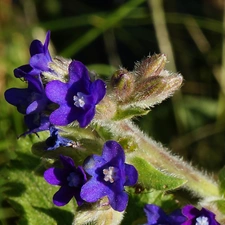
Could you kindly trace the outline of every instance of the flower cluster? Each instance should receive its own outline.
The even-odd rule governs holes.
[[[115,141],[107,141],[104,145],[102,155],[103,156],[93,155],[84,160],[83,167],[80,166],[76,168],[72,159],[61,154],[60,159],[64,167],[63,169],[57,168],[51,168],[44,172],[44,177],[47,182],[53,185],[58,185],[62,187],[58,191],[53,197],[54,204],[58,206],[62,206],[68,203],[74,195],[78,205],[81,205],[84,201],[92,203],[106,196],[108,197],[108,203],[114,210],[121,211],[125,211],[128,201],[128,195],[124,190],[124,186],[132,186],[136,184],[138,177],[137,170],[131,165],[125,163],[125,156],[124,151],[120,145]],[[92,177],[88,181],[85,172]]]
[[[54,60],[51,56],[48,49],[50,38],[50,32],[48,32],[44,43],[43,45],[39,40],[35,40],[31,43],[30,50],[31,57],[29,63],[29,64],[21,66],[15,69],[14,72],[15,77],[24,79],[28,84],[27,88],[20,89],[18,88],[11,88],[5,92],[5,97],[6,101],[15,106],[20,113],[24,114],[24,120],[29,130],[22,135],[33,133],[36,133],[42,131],[47,130],[52,126],[63,125],[67,125],[72,122],[77,121],[81,127],[85,127],[93,120],[95,113],[95,106],[104,98],[106,91],[106,85],[102,80],[98,79],[92,82],[87,69],[83,63],[75,60],[70,63],[67,69],[67,75],[62,79],[66,82],[61,82],[62,78],[54,65]],[[51,74],[51,81],[46,82],[49,74]]]
[[[48,152],[44,152],[46,158],[51,157],[59,159],[62,164],[62,168],[52,167],[47,169],[44,173],[44,178],[49,184],[59,186],[59,190],[53,195],[53,203],[57,206],[64,206],[74,197],[79,208],[83,204],[98,208],[94,213],[98,214],[99,205],[114,213],[110,218],[118,214],[122,216],[128,204],[129,196],[124,186],[135,186],[135,195],[139,185],[141,190],[159,190],[163,192],[178,188],[189,181],[179,177],[185,177],[183,168],[180,176],[162,173],[164,164],[168,163],[178,165],[176,158],[163,153],[163,149],[147,139],[129,120],[132,117],[146,114],[146,109],[160,102],[171,95],[182,83],[183,77],[178,74],[171,74],[164,70],[166,57],[162,54],[147,58],[135,66],[134,71],[130,72],[121,68],[112,77],[106,97],[106,84],[102,80],[93,78],[88,70],[82,62],[75,60],[69,60],[59,57],[52,57],[48,49],[50,38],[50,32],[48,32],[44,44],[38,40],[34,40],[30,46],[30,57],[29,64],[23,65],[14,70],[15,77],[26,82],[27,88],[12,88],[5,91],[5,98],[7,102],[17,107],[18,111],[23,114],[25,123],[29,130],[21,135],[25,135],[44,131],[48,131],[51,135],[39,146]],[[215,214],[204,208],[198,209],[191,205],[187,205],[167,215],[158,205],[147,204],[144,208],[147,218],[147,225],[219,225],[215,218]],[[68,130],[74,141],[60,135],[60,131],[65,132]],[[65,148],[53,151],[59,147],[67,147],[78,148],[64,151]],[[103,146],[101,155],[95,154],[99,149]],[[85,222],[85,224],[94,221],[96,217]],[[188,169],[191,175],[195,170]],[[127,164],[126,160],[132,163],[134,165]],[[200,180],[193,176],[192,180]],[[98,224],[105,224],[101,220]],[[76,166],[74,161],[81,165]],[[117,220],[114,224],[120,224]],[[152,184],[154,179],[156,185]]]
[[[144,208],[147,217],[147,221],[148,221],[146,225],[157,225],[161,224],[172,225],[221,225],[216,221],[215,216],[215,214],[208,210],[204,208],[200,210],[191,205],[188,205],[184,206],[180,211],[180,209],[175,211],[168,215],[158,206],[153,204],[147,204]]]
[[[46,139],[45,143],[47,147],[46,150],[54,150],[59,147],[72,147],[76,145],[76,142],[59,135],[60,129],[55,126],[65,126],[75,121],[79,122],[79,127],[84,128],[89,125],[95,116],[96,106],[104,97],[106,93],[106,86],[104,82],[99,79],[92,81],[88,70],[81,62],[74,60],[64,65],[58,72],[54,60],[51,56],[48,49],[50,38],[50,32],[48,32],[43,45],[39,40],[35,40],[31,43],[30,52],[31,57],[29,63],[19,67],[14,70],[14,74],[16,78],[24,79],[27,83],[28,87],[23,89],[15,88],[11,88],[5,92],[5,99],[11,104],[17,107],[17,110],[24,115],[24,119],[29,130],[22,135],[40,132],[48,129],[51,135]],[[124,211],[128,202],[128,194],[124,191],[124,186],[132,186],[137,182],[138,174],[134,167],[125,163],[125,156],[123,148],[115,141],[107,141],[104,146],[102,156],[94,155],[87,158],[82,166],[76,167],[72,158],[62,155],[59,157],[64,168],[51,168],[45,171],[44,176],[45,180],[52,185],[58,185],[62,187],[58,190],[53,197],[54,204],[58,206],[62,206],[68,203],[74,195],[79,207],[84,202],[95,202],[106,196],[108,197],[108,203],[114,209],[118,211]],[[65,66],[67,70],[65,74],[61,73]]]

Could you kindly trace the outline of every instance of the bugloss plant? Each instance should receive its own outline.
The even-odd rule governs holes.
[[[87,69],[83,63],[76,60],[65,59],[61,57],[52,57],[48,50],[50,32],[48,32],[44,44],[35,39],[31,44],[30,51],[31,58],[29,64],[18,67],[14,71],[15,77],[23,80],[28,84],[26,89],[11,88],[5,92],[5,100],[15,106],[22,115],[29,130],[20,135],[35,134],[45,131],[49,135],[46,139],[34,144],[32,148],[33,153],[41,157],[44,162],[44,179],[51,185],[59,186],[59,190],[52,196],[48,196],[50,202],[53,197],[53,203],[57,206],[72,204],[71,199],[75,198],[76,209],[73,224],[119,224],[130,223],[136,224],[211,225],[225,224],[225,201],[224,197],[225,187],[225,170],[220,171],[219,180],[214,180],[174,155],[140,131],[138,127],[132,122],[132,118],[147,114],[151,107],[161,102],[172,95],[183,84],[183,77],[179,74],[170,72],[164,69],[167,60],[165,54],[155,54],[136,64],[132,72],[120,67],[112,76],[111,80],[107,83],[97,78]],[[186,189],[196,196],[198,200],[194,205],[187,204],[188,200],[176,201],[176,189]]]

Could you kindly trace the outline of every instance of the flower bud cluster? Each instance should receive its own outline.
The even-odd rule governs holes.
[[[112,76],[111,81],[111,85],[113,88],[113,93],[116,101],[123,106],[128,106],[144,108],[148,108],[154,105],[159,103],[163,100],[169,97],[182,85],[183,79],[181,75],[177,74],[172,74],[164,69],[166,62],[166,56],[163,54],[157,54],[148,57],[139,63],[136,64],[134,71],[130,72],[124,69],[120,69]]]

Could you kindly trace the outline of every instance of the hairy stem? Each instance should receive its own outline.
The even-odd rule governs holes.
[[[187,182],[184,187],[188,189],[198,196],[201,197],[218,197],[220,196],[219,192],[219,188],[216,182],[211,178],[185,162],[182,159],[175,156],[161,145],[157,143],[142,133],[132,122],[128,121],[125,121],[112,125],[110,128],[122,134],[127,134],[131,137],[136,141],[138,146],[138,150],[134,154],[143,158],[155,167],[166,172],[171,173],[181,178],[184,178]]]

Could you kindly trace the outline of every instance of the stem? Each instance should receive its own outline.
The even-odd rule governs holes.
[[[220,197],[219,188],[217,184],[213,179],[202,173],[185,162],[182,159],[175,156],[166,149],[142,133],[132,122],[128,121],[124,121],[114,125],[116,126],[110,128],[115,130],[118,134],[118,130],[123,134],[128,134],[134,138],[132,139],[137,142],[139,149],[135,152],[135,156],[139,156],[143,158],[155,167],[159,169],[176,175],[188,181],[184,186],[184,187],[192,191],[196,194],[201,197]]]

